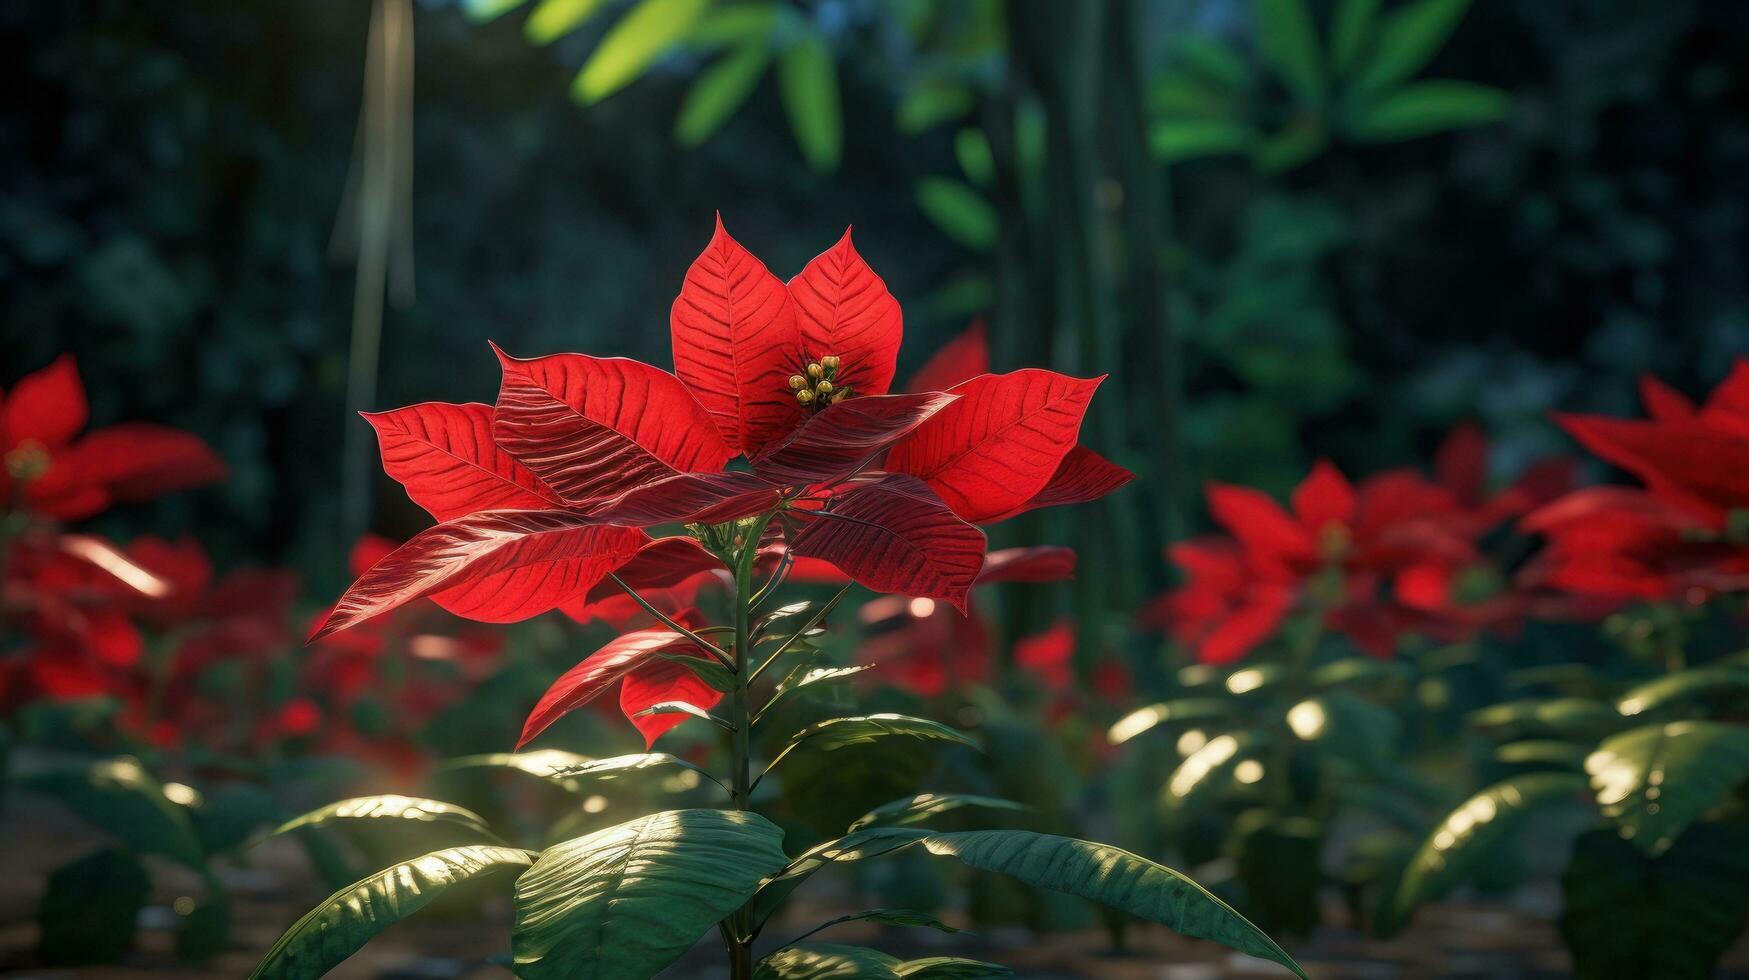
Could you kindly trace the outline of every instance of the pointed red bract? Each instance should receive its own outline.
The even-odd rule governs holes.
[[[723,440],[732,449],[752,455],[796,425],[803,411],[785,382],[802,367],[801,340],[792,300],[785,285],[725,231],[719,218],[712,241],[689,268],[681,291],[671,309],[670,323],[675,372],[715,422]]]
[[[984,520],[985,524],[1003,521],[1038,508],[1084,503],[1102,498],[1134,480],[1136,475],[1127,469],[1111,462],[1086,447],[1077,445],[1066,455],[1045,487],[1031,498],[1011,510]]]
[[[647,537],[636,529],[600,525],[581,515],[560,511],[490,511],[439,524],[422,532],[375,565],[349,588],[311,639],[317,639],[428,595],[449,611],[468,618],[488,622],[513,622],[550,610],[572,595],[584,592],[635,555]]]
[[[1355,490],[1345,476],[1326,460],[1320,460],[1314,466],[1311,472],[1295,489],[1291,499],[1294,515],[1307,530],[1317,531],[1331,524],[1346,526],[1353,523],[1357,502]]]
[[[90,516],[116,503],[148,500],[161,495],[214,482],[226,476],[226,466],[203,440],[183,430],[147,423],[123,423],[96,430],[78,439],[55,457],[52,468],[42,477],[26,486],[26,500],[41,514],[67,520]]]
[[[5,396],[3,411],[0,415],[0,437],[9,438],[13,444],[33,440],[51,449],[63,445],[84,428],[88,420],[88,404],[72,355],[62,355],[46,367],[21,378]]]
[[[1240,541],[1247,554],[1266,564],[1273,566],[1292,561],[1309,561],[1314,553],[1314,543],[1307,530],[1268,495],[1251,488],[1211,482],[1205,489],[1209,507],[1213,519]]]
[[[1006,549],[990,552],[985,556],[982,568],[975,582],[979,586],[1001,582],[1030,582],[1034,583],[1065,580],[1075,577],[1076,555],[1072,549],[1059,546],[1033,546]]]
[[[1647,422],[1578,415],[1557,415],[1555,420],[1596,455],[1634,474],[1656,491],[1719,515],[1749,500],[1749,439],[1695,422]]]
[[[787,284],[795,306],[804,357],[813,362],[826,355],[837,355],[841,361],[835,384],[853,389],[856,395],[884,395],[890,389],[902,336],[902,310],[883,282],[856,252],[849,228],[837,243],[815,258]]]
[[[835,482],[850,477],[891,445],[913,432],[926,421],[958,399],[955,395],[937,392],[917,394],[853,398],[830,406],[809,418],[801,426],[752,460],[753,472],[780,486]]]
[[[363,415],[377,433],[385,473],[403,485],[409,497],[441,522],[485,510],[524,510],[557,509],[563,502],[527,468],[493,442],[493,407],[479,403],[456,404],[429,402],[390,411]]]
[[[1683,394],[1654,376],[1647,373],[1639,378],[1639,390],[1642,402],[1647,412],[1655,421],[1666,422],[1686,421],[1692,418],[1697,410],[1694,403]]]
[[[935,353],[909,381],[906,387],[908,391],[942,391],[989,372],[990,354],[984,321],[974,320],[965,331]]]
[[[743,472],[678,474],[633,488],[600,503],[589,512],[600,522],[634,527],[677,522],[724,523],[776,507],[780,497],[778,489],[756,475]]]
[[[687,714],[673,713],[642,715],[637,714],[657,704],[675,702],[685,703],[707,711],[722,700],[723,694],[703,681],[694,671],[684,664],[665,659],[650,659],[627,674],[621,685],[619,700],[622,712],[643,735],[648,749],[663,735],[690,718]]]
[[[594,699],[622,677],[659,652],[688,647],[692,644],[682,634],[663,628],[638,630],[623,634],[596,651],[558,678],[540,699],[526,720],[515,748],[520,749],[561,717]]]
[[[982,567],[985,543],[984,533],[961,519],[918,478],[893,474],[856,488],[834,499],[828,508],[810,515],[791,543],[795,556],[822,558],[872,590],[946,600],[964,613],[968,592]]]
[[[677,378],[654,367],[623,358],[599,358],[578,354],[560,354],[523,360],[498,352],[504,374],[493,429],[498,444],[528,467],[570,506],[585,507],[632,488],[683,472],[716,472],[735,454],[718,435],[708,415]]]
[[[1090,400],[1102,379],[1082,380],[1040,369],[1027,369],[1004,375],[982,375],[951,389],[961,399],[936,414],[888,453],[887,469],[923,479],[961,518],[976,523],[999,517],[1019,507],[1043,490],[1074,445]]]

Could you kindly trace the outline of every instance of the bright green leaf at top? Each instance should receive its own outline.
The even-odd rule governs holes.
[[[694,23],[710,4],[712,0],[641,0],[606,35],[575,78],[572,88],[574,98],[585,106],[597,102],[633,81],[657,58],[685,37]]]
[[[604,6],[604,0],[542,0],[524,23],[525,36],[534,44],[544,45],[581,27]]]
[[[820,173],[827,173],[836,169],[842,154],[843,134],[842,111],[836,67],[825,39],[810,32],[783,51],[777,63],[777,74],[782,100],[799,147],[811,168]]]
[[[1409,84],[1386,95],[1356,112],[1348,127],[1349,138],[1365,142],[1386,142],[1412,139],[1450,130],[1490,123],[1505,117],[1511,105],[1511,96],[1503,90],[1471,82],[1452,80],[1430,80]]]
[[[999,219],[994,207],[980,194],[962,182],[943,177],[929,176],[918,180],[915,193],[919,208],[943,233],[968,249],[981,252],[993,250],[999,238]]]
[[[251,975],[250,980],[316,980],[357,951],[372,937],[422,908],[452,886],[505,868],[522,869],[532,862],[527,852],[512,848],[475,844],[436,851],[378,872],[335,893],[304,916],[277,941]]]
[[[1380,0],[1339,0],[1332,21],[1329,46],[1332,72],[1337,77],[1346,76],[1355,65],[1376,23]]]
[[[1376,43],[1355,72],[1353,83],[1357,90],[1378,93],[1408,79],[1425,67],[1445,44],[1470,5],[1470,0],[1413,0],[1383,18]]]
[[[1603,813],[1619,827],[1620,834],[1653,857],[1667,850],[1687,827],[1749,777],[1749,728],[1720,722],[1685,721],[1645,726],[1607,738],[1584,763]]]
[[[747,45],[724,57],[697,78],[688,89],[676,119],[674,135],[677,143],[686,148],[696,147],[713,135],[746,100],[757,85],[770,61],[770,55],[762,45]]]
[[[693,946],[700,937],[754,895],[762,880],[782,870],[788,862],[779,828],[752,812],[706,809],[691,809],[656,813],[548,848],[516,884],[516,921],[512,937],[516,976],[529,980],[610,980],[654,976]]]
[[[1318,36],[1305,0],[1253,0],[1253,8],[1262,56],[1276,71],[1289,92],[1304,105],[1315,106],[1322,104],[1325,86]]]

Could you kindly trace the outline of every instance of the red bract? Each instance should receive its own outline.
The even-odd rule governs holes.
[[[988,363],[980,332],[955,342],[924,374],[954,384],[950,390],[888,395],[902,332],[899,305],[856,251],[848,233],[786,285],[729,235],[719,222],[710,243],[689,269],[670,317],[675,374],[633,361],[568,353],[521,360],[499,352],[504,380],[495,406],[426,404],[368,417],[379,433],[386,470],[441,523],[416,537],[361,576],[317,633],[325,635],[425,595],[466,617],[504,623],[563,606],[582,616],[606,599],[599,586],[616,569],[632,568],[650,543],[641,528],[674,523],[721,525],[780,510],[793,559],[828,561],[857,581],[877,590],[941,599],[961,607],[983,561],[984,536],[973,524],[1005,518],[1035,507],[1093,499],[1126,483],[1132,474],[1075,445],[1081,421],[1096,384],[1040,370],[959,377]],[[706,568],[700,567],[660,585],[679,588]],[[747,457],[747,470],[726,469],[736,455]]]
[[[1559,415],[1556,420],[1593,453],[1639,478],[1646,488],[1596,487],[1577,491],[1526,516],[1520,528],[1547,537],[1547,546],[1523,572],[1523,582],[1589,596],[1700,601],[1715,592],[1749,590],[1749,541],[1742,516],[1749,508],[1749,360],[1738,360],[1730,374],[1699,407],[1653,378],[1643,379],[1641,389],[1651,420],[1626,420],[1586,415]]]
[[[1207,491],[1212,517],[1231,535],[1179,543],[1167,552],[1186,574],[1187,583],[1157,599],[1143,614],[1144,623],[1166,629],[1205,662],[1221,664],[1235,661],[1273,634],[1287,615],[1299,609],[1318,609],[1328,624],[1374,655],[1390,655],[1398,632],[1416,628],[1436,630],[1459,620],[1450,585],[1453,574],[1478,557],[1469,536],[1476,528],[1451,492],[1408,470],[1387,471],[1353,486],[1333,465],[1321,461],[1293,492],[1291,512],[1255,489],[1212,483]]]
[[[85,394],[72,358],[64,355],[45,368],[21,379],[0,400],[0,507],[14,500],[25,512],[50,519],[73,520],[92,516],[119,502],[137,501],[222,479],[226,467],[202,440],[178,429],[145,423],[123,423],[78,436],[89,420]]]

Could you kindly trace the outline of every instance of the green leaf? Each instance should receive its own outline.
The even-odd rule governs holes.
[[[655,768],[676,767],[692,771],[721,786],[720,782],[706,770],[686,760],[668,753],[653,752],[629,754],[589,761],[575,766],[561,768],[554,771],[553,776],[574,784],[570,788],[578,790],[585,781],[611,781],[627,775]]]
[[[1426,66],[1444,45],[1469,7],[1470,0],[1415,0],[1388,14],[1381,23],[1377,42],[1354,74],[1354,87],[1361,92],[1380,92],[1409,78]]]
[[[693,23],[710,4],[711,0],[640,0],[606,35],[575,78],[572,88],[573,97],[583,105],[594,104],[633,81],[657,58],[686,36]]]
[[[1069,838],[1016,830],[994,830],[936,834],[920,842],[933,855],[952,857],[973,868],[1004,874],[1033,886],[1075,895],[1162,925],[1186,937],[1211,940],[1253,956],[1273,961],[1305,976],[1293,959],[1275,942],[1228,905],[1183,874],[1116,847]]]
[[[703,709],[684,701],[668,701],[654,704],[635,713],[632,717],[639,717],[675,714],[682,714],[712,723],[727,731],[732,731],[733,727],[728,721]]]
[[[886,925],[929,928],[946,933],[958,933],[962,931],[939,920],[928,914],[906,909],[872,909],[831,919],[810,931],[810,935],[843,923],[855,921],[871,921]]]
[[[1584,744],[1550,739],[1534,739],[1503,744],[1496,749],[1494,755],[1496,760],[1507,765],[1536,766],[1576,771],[1582,771],[1585,760],[1589,754],[1589,750]]]
[[[304,828],[312,828],[342,821],[402,821],[412,824],[448,824],[483,836],[494,842],[499,841],[480,816],[466,808],[436,800],[390,794],[345,799],[316,809],[281,824],[266,836],[270,837]]]
[[[976,748],[978,743],[953,728],[932,720],[891,713],[834,718],[815,723],[797,732],[767,767],[768,772],[792,751],[804,745],[824,751],[833,751],[847,747],[867,744],[886,737],[900,736],[952,742]]]
[[[1623,723],[1619,714],[1609,705],[1582,698],[1555,698],[1551,699],[1531,699],[1501,703],[1473,712],[1468,719],[1471,725],[1497,738],[1514,739],[1529,737],[1558,737],[1569,738],[1600,737],[1620,729]]]
[[[928,176],[920,179],[915,186],[915,195],[919,208],[944,234],[970,250],[984,252],[994,249],[999,237],[999,220],[995,208],[979,193],[962,182],[938,176]]]
[[[965,127],[956,132],[954,146],[957,159],[963,172],[972,183],[981,187],[988,187],[993,184],[995,176],[994,157],[989,143],[982,130],[972,127]]]
[[[770,61],[770,54],[763,45],[745,45],[720,60],[691,84],[682,103],[676,119],[674,135],[677,143],[686,148],[696,147],[712,136],[747,99],[758,83]]]
[[[1247,88],[1254,80],[1251,67],[1244,56],[1227,44],[1206,35],[1191,34],[1184,36],[1174,48],[1173,53],[1187,74],[1221,88],[1232,90]]]
[[[687,44],[694,47],[710,49],[727,47],[764,46],[771,38],[778,22],[780,9],[776,3],[761,2],[757,3],[738,3],[713,10],[698,20],[686,39]]]
[[[836,944],[817,943],[789,946],[762,959],[754,970],[754,980],[879,980],[892,980],[898,976],[896,969],[901,961],[896,957],[869,948]]]
[[[1401,733],[1401,725],[1394,713],[1387,708],[1339,691],[1300,702],[1289,709],[1285,717],[1289,728],[1299,739],[1359,763],[1379,763],[1390,759]]]
[[[527,0],[461,0],[461,7],[468,18],[476,23],[488,22],[524,4]]]
[[[964,958],[942,956],[924,958],[901,963],[894,969],[897,977],[915,980],[976,980],[980,978],[1014,976],[1013,970],[996,964]]]
[[[1122,744],[1159,726],[1211,721],[1227,717],[1233,713],[1229,702],[1211,698],[1180,699],[1153,704],[1131,712],[1112,725],[1107,734],[1108,741],[1114,745]]]
[[[139,914],[149,898],[151,887],[149,875],[134,856],[117,849],[103,849],[60,868],[51,874],[38,908],[39,939],[37,953],[45,966],[74,966],[115,961],[132,948]]]
[[[1239,732],[1218,735],[1184,758],[1168,779],[1162,790],[1161,800],[1168,814],[1179,814],[1184,812],[1207,794],[1230,783],[1233,770],[1240,762],[1253,757],[1269,740],[1260,732]]]
[[[1669,674],[1631,689],[1617,700],[1616,705],[1622,716],[1634,716],[1658,710],[1674,704],[1716,697],[1737,697],[1749,693],[1749,667],[1734,665],[1721,665],[1684,670]]]
[[[560,771],[575,770],[594,761],[590,757],[559,749],[542,749],[516,753],[487,753],[458,757],[447,761],[439,767],[439,771],[454,771],[472,768],[502,768],[534,776],[571,790],[579,788],[574,781],[563,775]]]
[[[1511,105],[1511,95],[1499,89],[1475,83],[1451,80],[1430,80],[1411,84],[1387,94],[1359,110],[1348,126],[1348,136],[1361,142],[1388,142],[1412,139],[1450,130],[1490,123],[1505,117]]]
[[[686,667],[703,682],[720,692],[727,693],[733,691],[736,681],[734,673],[713,657],[706,657],[669,653],[656,653],[657,658]]]
[[[1667,850],[1690,824],[1723,799],[1732,789],[1749,777],[1749,728],[1712,721],[1684,721],[1640,727],[1604,740],[1584,765],[1604,815],[1616,824],[1621,835],[1653,857]]]
[[[691,948],[701,935],[752,897],[763,879],[782,870],[787,862],[780,829],[755,813],[740,811],[694,809],[660,812],[551,847],[517,883],[513,946],[517,975],[527,980],[651,977]]]
[[[295,923],[271,948],[251,976],[251,980],[315,980],[352,955],[374,936],[420,909],[453,886],[505,868],[524,868],[532,863],[527,851],[491,845],[469,845],[439,850],[383,870],[340,890]]]
[[[81,817],[113,836],[126,848],[139,854],[160,854],[198,869],[204,867],[205,855],[186,809],[168,798],[163,788],[136,760],[124,757],[100,761],[82,769],[60,769],[39,773],[24,780],[25,787],[56,797]]]
[[[999,798],[967,794],[932,794],[926,793],[891,801],[875,808],[853,822],[848,829],[851,833],[871,827],[886,826],[902,827],[915,825],[942,813],[965,807],[1028,811],[1032,808],[1023,804]]]
[[[1314,687],[1323,688],[1354,686],[1382,686],[1405,680],[1411,672],[1399,661],[1387,661],[1369,656],[1356,657],[1346,657],[1323,665],[1312,671],[1311,682]]]
[[[1571,954],[1576,977],[1615,980],[1705,980],[1714,976],[1719,959],[1742,934],[1749,911],[1749,828],[1741,824],[1700,824],[1689,830],[1664,856],[1651,858],[1602,828],[1580,837],[1562,881],[1565,896],[1559,930]]]
[[[1445,818],[1436,828],[1409,863],[1381,929],[1389,934],[1402,926],[1417,907],[1444,895],[1489,858],[1491,850],[1503,841],[1514,838],[1537,810],[1547,806],[1571,801],[1586,788],[1583,776],[1566,773],[1530,773],[1508,779],[1476,794]]]
[[[545,45],[582,26],[604,6],[604,0],[541,0],[524,23],[525,35],[532,44]]]
[[[1273,174],[1286,172],[1304,164],[1316,157],[1327,146],[1329,135],[1322,118],[1313,116],[1298,116],[1274,133],[1259,140],[1251,151],[1253,166],[1263,173]]]
[[[1380,0],[1339,0],[1332,21],[1329,44],[1332,72],[1338,77],[1346,76],[1356,64],[1376,23]]]
[[[1257,133],[1248,123],[1223,120],[1176,119],[1157,122],[1150,129],[1149,146],[1153,155],[1162,162],[1170,163],[1219,155],[1247,152],[1257,140]]]
[[[776,70],[782,100],[799,147],[811,168],[820,173],[829,173],[837,168],[842,153],[843,135],[842,112],[836,65],[825,39],[809,32],[784,50],[779,57]]]
[[[941,124],[965,115],[971,111],[976,103],[974,92],[968,86],[955,82],[939,80],[926,80],[912,86],[902,96],[896,109],[896,126],[903,135],[913,136]]]
[[[1305,0],[1252,0],[1262,57],[1278,73],[1287,88],[1302,105],[1313,107],[1322,104],[1325,84],[1318,36]]]

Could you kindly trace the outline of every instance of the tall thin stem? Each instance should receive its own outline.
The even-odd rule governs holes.
[[[736,809],[749,810],[753,780],[750,742],[751,714],[749,691],[752,670],[751,613],[754,599],[753,568],[758,550],[758,541],[765,522],[761,521],[758,527],[748,531],[735,563],[733,667],[735,679],[730,699],[729,720],[733,727],[731,735],[732,769],[732,797]],[[751,909],[744,905],[731,916],[726,936],[731,960],[731,980],[751,980],[753,968],[751,942]]]

